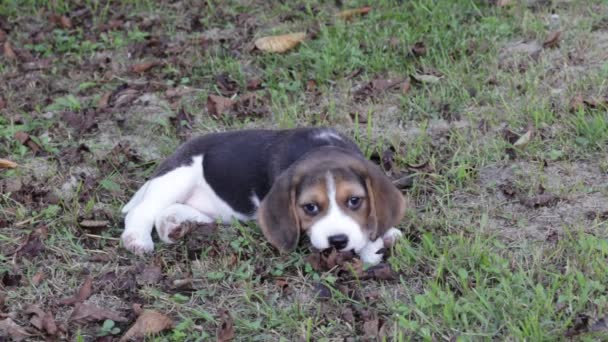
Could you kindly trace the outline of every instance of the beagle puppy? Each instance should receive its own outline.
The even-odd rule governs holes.
[[[292,251],[297,245],[301,234],[307,234],[314,249],[322,250],[333,247],[341,251],[354,250],[366,264],[378,264],[382,259],[381,251],[385,239],[393,241],[402,234],[395,227],[403,217],[405,209],[405,198],[379,167],[367,160],[354,142],[331,128],[298,128],[287,130],[244,130],[210,134],[193,138],[180,146],[176,151],[160,164],[150,180],[144,183],[122,210],[125,215],[125,230],[120,237],[126,249],[138,254],[152,251],[154,247],[151,233],[154,226],[162,242],[171,243],[180,235],[180,224],[187,221],[206,223],[256,219],[268,242],[281,251]]]

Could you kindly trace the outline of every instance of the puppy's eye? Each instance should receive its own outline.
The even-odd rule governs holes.
[[[314,216],[318,214],[319,212],[319,206],[315,203],[309,203],[302,205],[302,208],[306,214],[310,216]]]
[[[347,207],[353,210],[355,210],[359,208],[361,204],[363,198],[355,196],[351,196],[347,201]]]

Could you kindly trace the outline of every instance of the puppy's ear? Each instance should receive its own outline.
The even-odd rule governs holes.
[[[387,176],[382,172],[378,166],[367,160],[365,160],[367,171],[366,183],[370,204],[369,222],[368,223],[372,241],[384,235],[387,230],[397,225],[405,214],[406,202],[404,197],[399,190],[395,187]]]
[[[288,172],[285,172],[276,179],[269,192],[261,202],[258,212],[258,221],[264,235],[270,243],[281,251],[291,251],[297,246],[300,236],[300,223],[296,212],[295,197],[295,188],[291,185],[292,178]]]

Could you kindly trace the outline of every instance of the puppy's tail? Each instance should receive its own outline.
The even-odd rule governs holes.
[[[149,185],[150,181],[148,181],[142,186],[141,186],[139,190],[138,190],[127,204],[125,204],[121,210],[122,213],[125,214],[130,211],[133,207],[139,204],[142,200],[147,189]]]

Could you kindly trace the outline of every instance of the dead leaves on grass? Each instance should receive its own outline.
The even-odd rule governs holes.
[[[117,322],[126,322],[129,320],[120,314],[120,313],[113,310],[102,308],[96,305],[87,303],[80,303],[75,306],[69,319],[72,322],[82,323],[103,321],[108,319]]]
[[[224,117],[233,117],[237,118],[252,117],[257,118],[262,117],[268,114],[268,109],[262,98],[255,93],[247,93],[235,99],[228,98],[216,95],[209,95],[207,101],[207,111],[213,118],[218,119]]]
[[[216,337],[218,342],[222,342],[231,341],[235,336],[234,328],[233,324],[233,320],[228,310],[220,310],[219,319],[219,325],[216,332]]]
[[[10,169],[15,168],[19,165],[18,164],[14,162],[7,159],[0,158],[0,170],[1,168]]]
[[[44,332],[51,336],[56,336],[59,330],[52,313],[50,312],[46,312],[39,307],[35,305],[30,305],[25,309],[25,313],[32,316],[30,319],[30,323],[40,331]]]
[[[139,315],[136,321],[120,339],[119,341],[128,341],[134,339],[140,339],[152,334],[156,334],[173,327],[173,321],[165,315],[153,310],[143,310]]]
[[[258,49],[265,52],[276,53],[283,53],[288,51],[294,48],[302,42],[307,36],[306,32],[298,32],[294,33],[263,37],[255,40],[254,44],[256,47]]]
[[[0,337],[9,337],[13,341],[21,341],[26,339],[32,336],[32,334],[28,333],[25,329],[21,327],[17,324],[10,318],[6,318],[0,321]]]
[[[543,42],[543,48],[551,48],[558,47],[559,45],[561,35],[561,31],[551,31],[547,36]]]
[[[77,293],[76,293],[71,297],[65,298],[60,300],[59,303],[65,305],[71,305],[84,302],[92,293],[92,281],[93,281],[92,277],[88,276],[85,280],[83,284],[79,289]]]
[[[336,17],[346,20],[350,20],[354,18],[352,17],[365,15],[367,14],[371,11],[372,7],[368,6],[367,6],[359,8],[346,10],[336,13]]]

